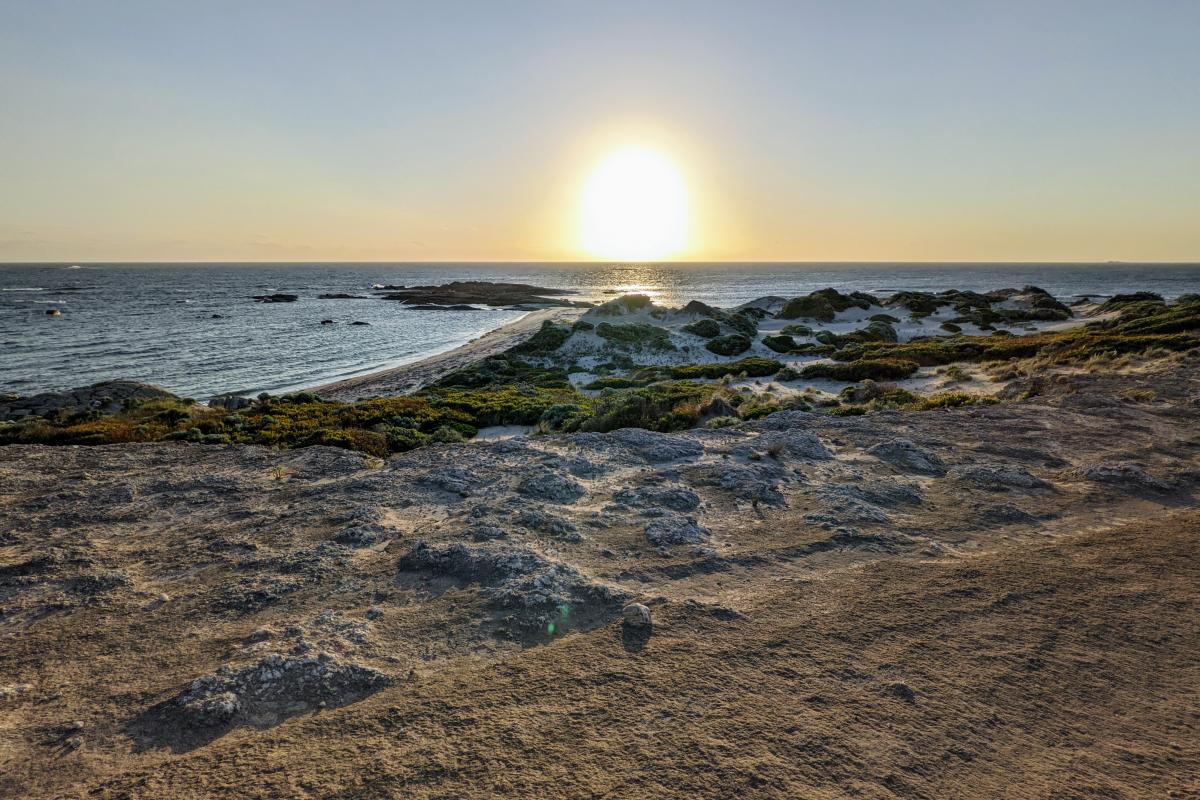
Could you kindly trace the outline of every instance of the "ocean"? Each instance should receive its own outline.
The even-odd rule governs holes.
[[[677,306],[694,299],[725,307],[766,295],[794,296],[827,286],[885,294],[898,290],[990,289],[1037,285],[1064,299],[1151,290],[1167,297],[1200,292],[1200,264],[778,264],[665,264],[661,265],[525,264],[277,263],[273,264],[0,264],[0,391],[28,394],[123,378],[156,384],[180,395],[204,399],[223,392],[251,393],[291,391],[395,366],[452,348],[521,316],[520,310],[417,311],[387,300],[318,300],[322,293],[370,295],[373,284],[437,284],[455,280],[513,281],[578,291],[572,299],[605,300],[614,292],[650,294],[657,302]],[[251,297],[278,292],[300,295],[296,303],[260,304]],[[46,315],[54,307],[61,316]]]

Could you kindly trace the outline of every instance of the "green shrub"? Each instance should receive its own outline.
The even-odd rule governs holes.
[[[785,353],[791,352],[795,348],[796,343],[790,335],[779,334],[775,335],[764,336],[762,340],[763,345],[776,352]]]
[[[669,332],[662,327],[641,323],[610,324],[602,321],[595,329],[596,334],[618,347],[631,350],[672,351],[676,349],[670,340]]]
[[[647,385],[653,381],[653,379],[638,379],[627,377],[613,376],[599,378],[587,384],[584,388],[588,390],[616,389],[633,388]]]
[[[792,324],[783,327],[779,332],[780,335],[797,336],[811,336],[813,333],[813,329],[806,325]]]
[[[823,298],[810,295],[806,297],[797,297],[788,301],[776,316],[781,319],[813,319],[824,322],[831,322],[835,319],[836,311],[829,301]]]
[[[650,387],[608,392],[593,400],[590,417],[578,418],[574,428],[567,425],[566,429],[605,432],[625,427],[637,427],[663,432],[682,430],[695,426],[699,419],[699,406],[715,392],[714,386],[682,382],[655,385]]]
[[[706,349],[719,355],[731,356],[739,354],[751,348],[752,342],[747,336],[740,334],[730,334],[709,340],[705,345]]]
[[[512,347],[508,352],[522,354],[547,354],[558,350],[565,341],[571,336],[573,328],[558,325],[547,319],[538,331],[527,340]]]
[[[703,338],[710,339],[720,334],[720,327],[718,323],[711,319],[704,319],[682,326],[681,330],[690,334]]]
[[[880,380],[895,380],[905,378],[915,373],[919,366],[916,362],[897,359],[879,359],[877,360],[861,360],[849,363],[821,363],[805,365],[800,371],[801,376],[807,378],[824,378],[838,381],[857,382],[865,379]]]
[[[692,380],[704,378],[713,379],[745,373],[750,377],[767,377],[776,373],[784,366],[776,360],[756,357],[748,357],[737,361],[694,364],[672,367],[657,368],[673,379]]]

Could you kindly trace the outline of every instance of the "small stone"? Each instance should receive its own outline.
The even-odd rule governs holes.
[[[638,603],[630,603],[624,607],[622,611],[624,622],[627,626],[634,628],[646,628],[651,627],[652,623],[650,609],[645,605]]]
[[[274,633],[271,629],[263,627],[256,630],[247,638],[247,641],[251,643],[257,643],[271,639],[274,635]]]
[[[157,598],[158,602],[164,604],[170,602],[171,598],[169,594],[165,593],[161,593]]]

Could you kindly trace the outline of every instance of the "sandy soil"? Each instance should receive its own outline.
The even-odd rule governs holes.
[[[0,448],[0,796],[18,798],[448,798],[452,797],[1181,798],[1200,794],[1200,510],[1200,373],[1194,353],[1135,364],[1118,374],[1077,371],[1028,377],[1020,402],[920,413],[889,412],[842,418],[791,412],[721,430],[562,435],[429,447],[379,462],[329,447],[291,451],[178,444]],[[622,624],[622,605],[635,600],[651,608],[651,630]]]
[[[349,402],[367,397],[410,393],[446,374],[465,367],[476,361],[501,352],[521,342],[538,329],[544,321],[572,320],[582,315],[584,309],[550,308],[533,311],[519,319],[487,333],[455,349],[411,363],[309,389],[324,398]]]

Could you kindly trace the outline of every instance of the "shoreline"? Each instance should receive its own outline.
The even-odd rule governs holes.
[[[537,331],[545,321],[559,321],[573,319],[583,314],[586,309],[554,307],[535,310],[452,349],[424,357],[412,362],[329,383],[311,387],[303,390],[317,394],[324,399],[349,402],[380,395],[399,395],[411,393],[447,374],[479,360],[499,353],[515,345]]]

